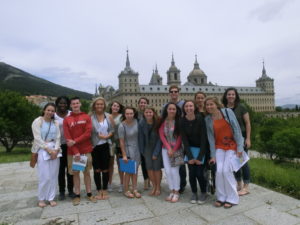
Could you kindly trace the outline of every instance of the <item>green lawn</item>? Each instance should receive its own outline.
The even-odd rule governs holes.
[[[20,162],[25,161],[29,161],[31,156],[31,154],[30,147],[15,147],[10,154],[5,152],[5,148],[2,146],[0,146],[0,163]]]
[[[300,199],[300,164],[284,162],[280,163],[265,159],[260,159],[252,158],[250,161],[251,178],[252,182],[265,187],[272,189],[272,190],[286,194],[298,199]]]

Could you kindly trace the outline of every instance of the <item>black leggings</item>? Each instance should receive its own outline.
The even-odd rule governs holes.
[[[188,164],[189,172],[189,180],[191,188],[193,193],[197,193],[197,181],[198,181],[202,193],[206,193],[207,185],[207,181],[205,176],[204,175],[205,165]]]
[[[66,181],[65,176],[67,176],[67,188],[69,193],[73,193],[73,176],[68,173],[68,169],[67,154],[67,146],[66,144],[62,144],[61,146],[62,152],[62,157],[60,157],[60,164],[58,177],[59,191],[61,193],[65,193],[65,191]]]
[[[95,172],[94,170],[94,179],[96,186],[96,187],[98,191],[101,190],[107,190],[108,183],[109,177],[109,176],[108,172]],[[101,173],[102,175],[102,183],[101,180]]]

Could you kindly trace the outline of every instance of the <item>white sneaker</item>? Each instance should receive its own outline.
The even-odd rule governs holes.
[[[113,192],[112,185],[113,184],[108,184],[107,191],[109,192]]]
[[[118,190],[119,193],[122,193],[123,191],[123,185],[121,183]]]

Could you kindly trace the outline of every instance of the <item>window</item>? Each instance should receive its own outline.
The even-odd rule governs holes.
[[[177,73],[174,73],[174,80],[177,80]]]

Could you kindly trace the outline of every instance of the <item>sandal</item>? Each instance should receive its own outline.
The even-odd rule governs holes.
[[[218,208],[223,206],[224,204],[225,203],[218,200],[214,203],[214,206]]]
[[[228,202],[225,202],[224,204],[224,208],[227,209],[231,208],[231,207],[234,205]]]
[[[56,201],[52,201],[54,200],[50,201],[49,202],[49,203],[51,207],[55,207],[57,205]]]
[[[39,201],[38,204],[39,207],[42,208],[46,207],[47,206],[45,202],[43,201]]]
[[[238,195],[241,196],[242,196],[246,195],[250,193],[247,189],[243,188],[242,190],[238,191]]]
[[[178,202],[179,198],[179,194],[174,194],[172,198],[171,202],[174,203]]]
[[[109,197],[108,193],[105,189],[102,193],[102,198],[103,200],[107,200]]]
[[[103,193],[101,189],[98,193],[99,194],[94,197],[98,200],[103,200]]]
[[[174,193],[170,193],[168,197],[164,199],[167,201],[171,201],[173,197]]]
[[[136,190],[133,191],[134,197],[138,198],[141,198],[141,194]]]
[[[125,192],[124,195],[128,198],[134,198],[134,196],[129,190]]]

